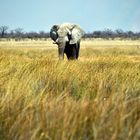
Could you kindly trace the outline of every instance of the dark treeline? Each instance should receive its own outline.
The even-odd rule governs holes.
[[[0,38],[3,39],[1,38],[10,39],[14,39],[18,41],[18,40],[22,40],[27,38],[30,39],[39,39],[43,38],[43,39],[47,38],[45,39],[49,38],[49,33],[44,31],[36,32],[35,31],[27,32],[24,31],[23,28],[17,28],[13,30],[9,30],[9,27],[7,26],[0,26]]]
[[[46,39],[50,37],[49,34],[49,32],[42,31],[38,32],[33,31],[31,32],[26,32],[21,28],[17,28],[13,30],[10,30],[8,26],[0,26],[0,39],[4,38],[9,39],[21,40],[28,38],[29,39]],[[95,38],[112,39],[118,38],[123,39],[131,39],[135,40],[136,39],[140,39],[140,32],[124,31],[120,29],[118,29],[114,31],[110,29],[106,29],[103,31],[94,31],[89,33],[85,33],[84,38]]]
[[[91,33],[86,33],[84,37],[87,38],[96,38],[111,39],[119,38],[122,39],[130,39],[135,40],[136,39],[140,39],[140,32],[126,31],[121,30],[123,29],[118,29],[114,31],[113,31],[109,29],[105,29],[104,31],[95,31]]]

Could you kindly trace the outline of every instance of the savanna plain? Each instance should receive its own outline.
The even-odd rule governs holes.
[[[0,41],[0,140],[139,140],[140,138],[140,40],[111,40],[87,39],[81,41],[81,47],[79,60],[73,61],[68,61],[65,55],[65,61],[58,61],[57,47],[50,40],[44,41],[33,41],[29,40],[23,41]]]

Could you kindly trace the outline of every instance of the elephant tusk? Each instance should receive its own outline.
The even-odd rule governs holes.
[[[53,44],[59,44],[57,42],[53,42]]]

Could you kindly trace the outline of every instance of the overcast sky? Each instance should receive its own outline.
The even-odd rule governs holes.
[[[97,30],[103,30],[107,28],[114,30],[117,29],[122,29],[125,31],[127,30],[140,31],[140,0],[0,0],[0,26],[2,25],[6,25],[10,27],[10,29],[14,29],[15,28],[20,27],[24,29],[24,31],[41,31],[39,30],[49,31],[51,27],[53,24],[57,24],[65,22],[69,22],[76,23],[80,24],[86,32],[91,32]]]

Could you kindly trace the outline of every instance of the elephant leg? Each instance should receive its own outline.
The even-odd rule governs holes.
[[[64,51],[68,59],[71,59],[72,55],[72,48],[68,45],[65,46],[65,51]]]
[[[80,42],[79,41],[76,45],[76,59],[78,59],[79,55],[80,46]]]
[[[76,59],[77,54],[76,45],[77,44],[73,44],[72,47],[72,58],[75,59]]]
[[[66,54],[68,59],[72,59],[70,60],[76,59],[76,44],[69,45],[71,44],[67,43],[65,47],[64,53],[65,51]]]
[[[67,41],[64,52],[69,60],[70,57],[70,50],[69,43]]]

